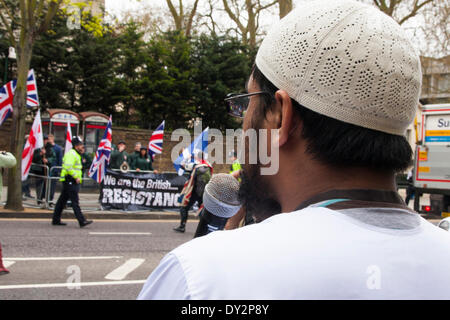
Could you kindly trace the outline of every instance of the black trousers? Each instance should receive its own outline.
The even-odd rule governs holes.
[[[40,201],[45,198],[45,193],[47,184],[45,180],[41,178],[36,178],[35,182],[36,192],[36,198],[39,202]]]
[[[180,212],[181,218],[180,225],[184,227],[188,219],[188,212],[195,203],[197,200],[200,207],[203,201],[202,197],[198,196],[193,190],[193,192],[189,201],[187,205],[185,206],[180,208]]]
[[[64,181],[63,184],[63,188],[55,207],[53,215],[53,223],[57,223],[61,221],[61,215],[65,205],[69,199],[71,200],[74,213],[79,223],[81,224],[86,220],[82,213],[79,204],[79,198],[78,194],[80,189],[80,185],[74,182],[70,182]]]

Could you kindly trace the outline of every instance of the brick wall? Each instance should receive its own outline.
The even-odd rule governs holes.
[[[132,153],[136,142],[140,142],[143,146],[147,147],[148,141],[152,133],[151,130],[138,129],[118,128],[113,128],[113,143],[117,145],[121,141],[125,141],[127,145],[126,152]],[[163,151],[161,155],[156,155],[153,165],[153,168],[161,171],[169,171],[173,172],[175,170],[171,158],[172,149],[178,144],[183,141],[193,141],[193,135],[189,136],[184,136],[178,140],[171,141],[171,133],[165,133],[164,136],[163,147]],[[214,173],[229,172],[230,164],[214,164]],[[226,151],[225,144],[224,142],[223,153],[226,157]],[[225,157],[223,160],[226,161]]]
[[[151,130],[122,128],[113,126],[113,143],[116,144],[121,141],[125,141],[127,145],[127,152],[132,153],[135,143],[139,141],[146,147],[152,132]],[[153,167],[161,172],[166,171],[175,172],[171,158],[172,147],[173,148],[182,141],[192,141],[192,135],[190,140],[188,137],[182,137],[183,140],[171,141],[171,134],[167,132],[164,136],[163,149],[163,153],[160,155],[156,155]],[[0,150],[10,151],[11,120],[7,120],[0,128]],[[214,164],[214,173],[229,172],[230,164]],[[29,132],[31,130],[32,122],[27,122],[25,132]],[[227,157],[224,141],[223,152],[224,157]],[[6,183],[6,179],[4,179],[4,183]],[[225,158],[222,160],[226,162]]]

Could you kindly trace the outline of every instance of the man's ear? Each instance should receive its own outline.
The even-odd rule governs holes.
[[[295,123],[293,107],[292,101],[287,92],[283,90],[278,90],[275,94],[276,103],[277,105],[277,109],[279,113],[279,122],[278,126],[279,130],[278,141],[278,146],[281,147],[287,142],[292,131],[295,127]]]

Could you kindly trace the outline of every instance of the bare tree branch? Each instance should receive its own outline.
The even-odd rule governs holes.
[[[420,0],[415,0],[414,6],[411,12],[407,15],[401,19],[400,19],[399,23],[400,25],[410,18],[416,16],[420,9],[427,4],[432,2],[435,0],[426,0],[420,4],[418,4],[418,1]]]
[[[176,29],[181,30],[182,26],[182,24],[180,20],[180,17],[176,9],[171,1],[172,0],[166,0],[167,3],[169,7],[169,9],[174,19],[175,24],[176,28]]]
[[[195,0],[194,6],[192,10],[191,11],[186,27],[186,35],[189,36],[191,32],[192,25],[193,19],[196,13],[197,9],[197,7],[199,0]]]
[[[256,10],[257,14],[258,13],[269,8],[270,7],[278,3],[278,0],[276,0],[264,6],[259,6]]]
[[[223,0],[223,3],[225,10],[229,16],[236,24],[241,31],[244,30],[245,30],[245,28],[235,14],[233,13],[228,4],[228,2],[227,0]]]

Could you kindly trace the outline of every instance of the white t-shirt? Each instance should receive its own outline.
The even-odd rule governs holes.
[[[412,227],[392,227],[386,228],[363,222],[355,217],[359,212],[364,214],[364,209],[353,210],[350,214],[321,207],[309,207],[302,210],[276,215],[260,223],[229,231],[216,231],[206,236],[194,239],[175,249],[167,255],[149,277],[137,299],[237,299],[415,299],[450,299],[450,233],[438,228],[416,214],[404,212],[417,223]]]

